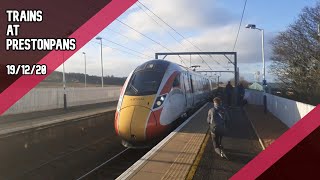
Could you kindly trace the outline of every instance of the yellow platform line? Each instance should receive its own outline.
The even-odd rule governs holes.
[[[198,167],[204,152],[206,146],[210,135],[209,134],[209,130],[208,130],[205,137],[203,141],[200,149],[191,167],[190,168],[189,173],[187,175],[186,179],[188,180],[192,180]]]

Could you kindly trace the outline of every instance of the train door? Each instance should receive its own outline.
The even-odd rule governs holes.
[[[191,89],[191,98],[190,99],[192,107],[194,104],[195,91],[194,90],[194,85],[191,73],[189,77],[189,78]]]
[[[187,100],[187,89],[185,81],[185,73],[183,73],[185,72],[181,73],[180,80],[181,88],[184,94],[185,103],[185,107],[188,107]]]
[[[185,93],[186,91],[185,96],[186,94],[185,98],[186,96],[186,104],[188,109],[192,107],[192,93],[191,86],[189,82],[188,73],[185,73],[183,77],[184,78],[185,90],[186,90]]]
[[[169,113],[172,117],[177,118],[183,113],[184,113],[186,104],[183,85],[182,86],[181,80],[181,76],[183,76],[182,74],[178,74],[174,80],[173,85],[172,83],[172,88],[168,96],[168,100],[167,107],[169,109]]]

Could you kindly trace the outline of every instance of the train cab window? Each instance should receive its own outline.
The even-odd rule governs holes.
[[[175,88],[176,87],[180,87],[180,75],[177,75],[173,82],[173,86],[171,87]]]
[[[125,92],[125,95],[138,96],[149,95],[156,94],[157,92],[163,77],[164,73],[165,72],[151,71],[137,71],[139,72],[135,72],[129,82]]]

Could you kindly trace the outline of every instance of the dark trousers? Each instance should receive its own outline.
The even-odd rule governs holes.
[[[243,106],[244,102],[243,103],[244,96],[243,95],[239,95],[238,100],[238,104],[239,106]]]
[[[217,129],[219,128],[213,128],[210,133],[211,133],[212,140],[214,148],[220,148],[222,145],[223,129],[221,128]]]
[[[222,146],[221,142],[222,144],[222,136],[217,134],[216,133],[214,140],[216,144],[217,147],[221,147]]]
[[[230,106],[231,106],[232,96],[231,94],[227,94],[227,105]]]

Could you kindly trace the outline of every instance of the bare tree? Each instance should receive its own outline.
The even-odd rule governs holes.
[[[296,99],[302,101],[309,103],[314,103],[314,96],[320,95],[319,91],[320,89],[320,42],[318,36],[317,27],[320,22],[320,0],[315,7],[305,7],[295,22],[288,27],[286,31],[279,33],[271,42],[273,49],[273,54],[272,58],[273,62],[271,66],[271,73],[275,74],[277,78],[282,84],[282,88],[286,90],[289,89],[294,92]]]

